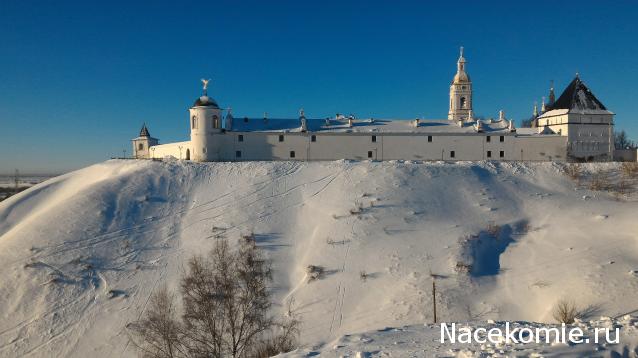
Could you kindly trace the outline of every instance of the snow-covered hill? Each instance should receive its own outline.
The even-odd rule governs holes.
[[[560,298],[571,298],[593,317],[623,315],[637,310],[638,268],[638,202],[576,187],[556,163],[504,163],[290,162],[197,163],[112,160],[49,180],[0,203],[0,356],[135,356],[124,326],[142,315],[150,294],[163,283],[176,290],[185,260],[193,254],[206,252],[216,238],[224,236],[234,240],[251,233],[273,260],[275,271],[274,295],[281,308],[291,300],[303,321],[300,355],[312,349],[327,352],[347,334],[432,322],[431,273],[437,276],[438,320],[484,322],[488,319],[552,322],[552,308]],[[309,283],[305,273],[308,265],[322,266],[325,275]],[[591,164],[588,170],[614,169],[614,164]]]

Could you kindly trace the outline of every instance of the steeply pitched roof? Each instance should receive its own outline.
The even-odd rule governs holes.
[[[144,123],[143,126],[141,129],[139,136],[142,137],[150,137],[150,134],[146,125]]]
[[[594,95],[586,85],[582,82],[578,76],[576,77],[567,87],[553,105],[549,106],[548,110],[563,109],[582,111],[587,110],[608,110]]]

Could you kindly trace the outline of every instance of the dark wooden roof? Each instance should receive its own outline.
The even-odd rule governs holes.
[[[150,137],[150,134],[146,125],[144,123],[143,126],[141,129],[139,136],[142,137]]]
[[[560,109],[587,110],[606,110],[606,107],[600,102],[586,85],[582,82],[578,76],[577,76],[566,88],[560,96],[555,102],[555,103],[549,106],[548,110]]]

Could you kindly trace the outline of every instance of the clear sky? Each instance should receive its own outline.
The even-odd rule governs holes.
[[[145,121],[152,135],[165,142],[189,139],[187,109],[200,93],[202,77],[212,78],[209,92],[223,107],[232,106],[235,116],[296,116],[300,106],[312,117],[328,117],[338,112],[377,118],[446,118],[449,84],[455,71],[459,45],[463,45],[474,87],[474,114],[497,117],[499,108],[518,121],[530,116],[534,102],[547,94],[549,80],[555,80],[558,96],[576,72],[608,108],[616,113],[616,129],[626,129],[633,140],[638,139],[637,99],[638,67],[638,1],[449,1],[223,1],[22,1],[0,0],[0,173],[27,172],[58,172],[85,166],[131,150],[130,142]]]

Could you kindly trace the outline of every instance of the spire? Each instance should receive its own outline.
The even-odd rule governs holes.
[[[147,127],[145,123],[144,123],[142,128],[141,128],[139,136],[142,137],[150,137],[150,134]]]
[[[452,83],[470,82],[470,78],[467,74],[465,70],[466,60],[464,57],[464,48],[460,46],[460,55],[457,61],[457,72],[455,75]]]
[[[541,112],[542,113],[546,112],[546,107],[545,98],[543,95],[542,99]]]
[[[534,118],[538,117],[538,108],[536,100],[534,103],[533,112],[533,116]]]
[[[466,61],[464,57],[464,48],[462,45],[460,48],[460,54],[459,58],[457,62],[457,71],[458,73],[465,72],[465,65]]]
[[[552,79],[550,82],[549,103],[548,104],[550,107],[554,105],[555,100],[554,83],[554,82]]]

